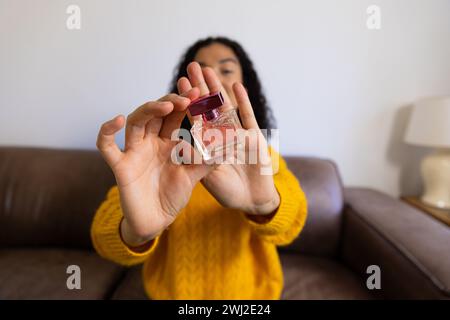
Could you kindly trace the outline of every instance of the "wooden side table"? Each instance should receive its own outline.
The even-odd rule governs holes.
[[[401,199],[407,203],[428,214],[432,216],[443,223],[448,225],[449,227],[450,225],[450,210],[447,210],[435,208],[427,205],[422,202],[419,197],[415,196],[402,196]]]

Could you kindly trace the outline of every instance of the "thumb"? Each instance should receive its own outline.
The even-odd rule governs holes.
[[[218,164],[209,164],[204,163],[200,164],[190,164],[185,166],[185,169],[191,180],[193,184],[193,185],[197,183],[206,176],[218,166]]]
[[[206,163],[203,159],[200,153],[186,141],[182,140],[177,147],[181,147],[179,155],[183,164],[183,168],[188,175],[193,185],[194,185],[216,168],[220,164],[212,163]]]

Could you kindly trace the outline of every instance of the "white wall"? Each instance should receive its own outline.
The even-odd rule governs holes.
[[[341,0],[279,1],[246,0],[156,1],[90,0],[0,0],[0,144],[82,148],[94,148],[97,131],[101,123],[119,113],[127,114],[135,107],[166,92],[174,67],[184,48],[199,38],[208,35],[227,35],[240,41],[254,59],[281,130],[281,150],[283,154],[320,156],[334,159],[339,165],[345,184],[375,187],[394,195],[421,191],[417,168],[420,157],[427,151],[404,145],[401,140],[408,116],[408,105],[419,97],[450,94],[450,0]],[[82,28],[78,32],[66,29],[66,8],[70,3],[81,6]],[[371,31],[366,28],[366,8],[371,4],[378,4],[382,10],[381,31]]]

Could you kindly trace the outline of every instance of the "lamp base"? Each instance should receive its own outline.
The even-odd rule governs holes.
[[[450,209],[450,149],[438,149],[437,151],[425,157],[422,162],[421,167],[422,179],[423,177],[425,191],[421,198],[422,202],[433,207],[444,209]]]

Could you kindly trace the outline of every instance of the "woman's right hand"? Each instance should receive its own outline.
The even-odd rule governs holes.
[[[124,116],[120,115],[102,125],[98,135],[97,147],[112,170],[115,176],[120,195],[120,200],[124,218],[120,227],[123,240],[130,246],[137,247],[149,241],[158,235],[173,222],[180,210],[184,208],[189,201],[193,188],[197,182],[209,172],[210,166],[203,164],[196,164],[182,165],[174,163],[171,159],[172,149],[180,142],[171,140],[172,131],[179,128],[186,113],[186,109],[190,102],[199,96],[199,88],[194,88],[183,95],[169,94],[156,101],[149,102],[139,107],[127,117],[126,122]],[[124,151],[121,151],[115,142],[115,135],[126,124]],[[179,85],[183,86],[183,82],[189,81],[185,78],[180,78]]]

